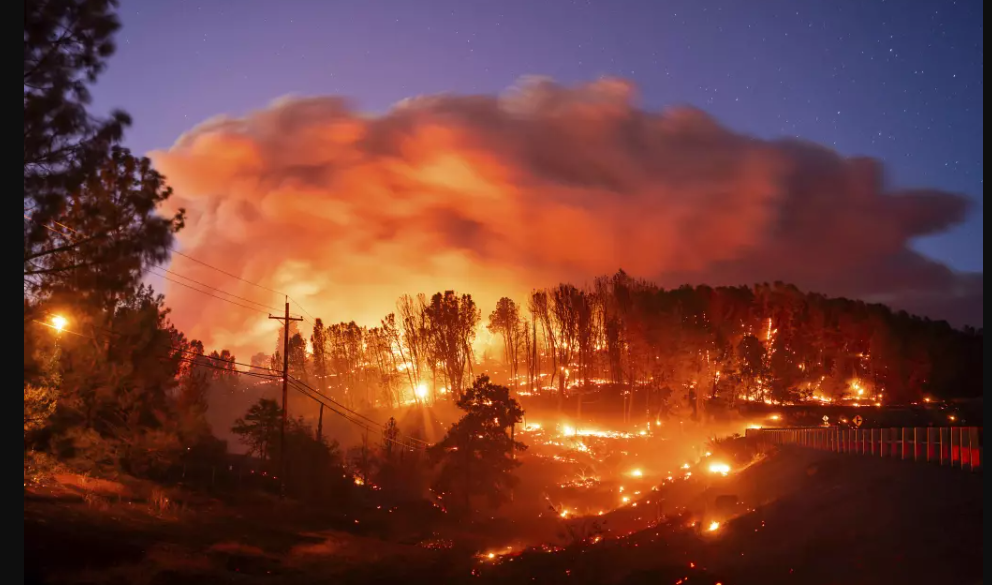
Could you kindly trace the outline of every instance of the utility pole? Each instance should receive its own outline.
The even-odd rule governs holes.
[[[280,461],[281,495],[285,496],[285,477],[287,469],[286,456],[286,429],[288,418],[288,372],[289,358],[288,354],[289,346],[289,326],[291,321],[303,321],[302,317],[296,318],[290,317],[288,296],[285,303],[285,313],[283,317],[269,315],[269,319],[274,319],[284,322],[283,372],[282,375],[282,416],[280,434]]]

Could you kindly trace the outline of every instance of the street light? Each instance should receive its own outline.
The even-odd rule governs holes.
[[[56,331],[61,333],[64,329],[68,322],[66,318],[60,315],[54,315],[51,319],[51,325]]]

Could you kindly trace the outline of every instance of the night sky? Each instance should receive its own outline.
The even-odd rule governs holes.
[[[610,75],[635,81],[646,109],[687,102],[708,111],[731,128],[763,137],[798,136],[845,152],[883,159],[896,186],[927,186],[966,194],[977,204],[971,218],[954,232],[919,242],[917,248],[959,270],[982,271],[983,127],[983,9],[981,0],[765,0],[745,2],[740,0],[367,0],[179,0],[161,1],[123,0],[120,13],[123,23],[116,54],[94,92],[97,112],[120,106],[136,118],[126,142],[139,153],[170,146],[180,134],[216,114],[244,114],[286,94],[350,96],[363,109],[378,113],[405,97],[443,92],[492,94],[502,91],[525,74],[546,75],[568,85]]]

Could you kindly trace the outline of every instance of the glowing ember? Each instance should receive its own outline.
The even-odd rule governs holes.
[[[769,418],[774,421],[779,421],[781,420],[781,416],[776,414],[777,415],[771,415]]]
[[[572,437],[576,436],[577,432],[573,427],[567,425],[562,428],[562,434],[566,437]]]
[[[731,469],[729,465],[722,463],[714,463],[709,466],[709,471],[714,474],[718,474],[726,476],[730,473]]]
[[[643,477],[643,471],[639,469],[635,469],[630,474],[632,477],[639,478]]]
[[[365,483],[363,479],[358,477],[357,476],[354,480],[354,484],[357,486],[363,486]]]
[[[689,463],[685,463],[682,467],[682,469],[687,470],[691,467]]]
[[[713,532],[717,531],[720,527],[722,525],[718,522],[714,521],[709,525],[708,530],[709,532]]]
[[[623,504],[627,504],[630,503],[630,498],[626,496],[622,497],[622,502]]]

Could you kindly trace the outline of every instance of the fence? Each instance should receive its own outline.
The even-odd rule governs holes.
[[[825,427],[816,428],[749,429],[746,433],[746,438],[772,445],[792,445],[846,454],[854,454],[936,464],[974,471],[981,469],[982,451],[982,427],[920,427],[856,429],[852,428]]]

